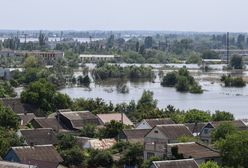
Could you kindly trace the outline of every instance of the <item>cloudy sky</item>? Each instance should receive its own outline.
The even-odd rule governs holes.
[[[248,2],[247,0],[0,0],[0,10],[1,14],[0,19],[0,29],[28,29],[73,30],[154,30],[177,31],[201,31],[208,32],[215,31],[248,32],[248,16],[247,12]]]

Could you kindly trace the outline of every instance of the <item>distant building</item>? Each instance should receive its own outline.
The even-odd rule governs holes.
[[[110,113],[108,114],[97,114],[97,116],[99,119],[99,120],[101,123],[103,125],[112,121],[123,122],[124,126],[125,125],[133,126],[134,125],[127,116],[123,113]]]
[[[79,57],[82,63],[93,63],[102,62],[100,61],[108,62],[117,61],[120,57],[121,56],[109,55],[99,55],[85,54],[81,54]]]
[[[153,161],[152,164],[151,168],[199,168],[199,166],[194,159],[184,159],[182,160],[174,160],[158,161]]]
[[[136,129],[151,129],[157,125],[164,125],[171,124],[175,124],[175,123],[172,119],[168,118],[156,118],[154,119],[144,119],[139,123],[136,125]]]
[[[40,168],[57,168],[59,164],[63,162],[63,160],[59,153],[56,150],[52,145],[37,145],[33,146],[26,146],[12,147],[5,156],[3,160],[25,164],[35,165]]]

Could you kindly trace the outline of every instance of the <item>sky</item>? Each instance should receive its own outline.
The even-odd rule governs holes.
[[[172,31],[187,31],[210,32],[248,32],[248,16],[247,12],[248,0],[0,0],[0,10],[1,14],[0,19],[0,29],[37,30],[149,30]]]

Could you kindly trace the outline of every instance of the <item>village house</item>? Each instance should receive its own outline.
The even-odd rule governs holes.
[[[136,129],[151,129],[157,125],[164,125],[171,124],[175,124],[175,122],[169,118],[157,118],[153,119],[144,119],[139,123],[136,125]]]
[[[194,159],[185,159],[181,160],[174,160],[158,161],[153,161],[152,164],[151,168],[199,168],[198,164],[197,163]]]
[[[143,144],[144,142],[144,136],[152,129],[125,129],[118,135],[118,139],[122,140],[126,142],[133,143],[139,143]]]
[[[35,128],[50,128],[54,130],[52,131],[59,132],[64,132],[66,131],[61,123],[61,122],[58,121],[56,117],[36,117],[30,121],[30,124]]]
[[[25,164],[35,165],[40,168],[57,168],[60,162],[61,164],[63,161],[62,157],[60,155],[52,145],[36,145],[34,146],[26,146],[12,147],[5,156],[4,159],[4,160],[14,162]]]
[[[177,150],[177,153],[182,155],[185,159],[193,158],[199,165],[206,162],[211,160],[216,162],[220,162],[221,161],[220,154],[219,152],[205,145],[195,142],[188,142],[186,143],[180,143],[168,144],[167,147],[167,157],[169,158],[173,158],[173,154],[172,152],[173,148]]]
[[[38,167],[33,165],[27,164],[23,164],[11,162],[4,161],[0,161],[0,168],[38,168]]]
[[[59,120],[67,129],[72,130],[78,130],[82,129],[85,125],[89,124],[96,125],[100,125],[100,123],[99,118],[90,112],[88,111],[67,111],[61,112],[62,111],[58,112],[58,118]]]
[[[233,121],[225,121],[211,122],[207,123],[202,129],[199,136],[200,136],[200,138],[203,142],[210,143],[212,142],[211,134],[213,130],[223,123],[227,123],[231,124],[240,130],[246,130],[247,128],[246,124],[241,120],[235,120]]]
[[[123,113],[112,113],[108,114],[97,114],[97,118],[98,117],[101,124],[104,125],[107,123],[110,123],[111,121],[115,121],[123,123],[125,125],[132,126],[134,125],[127,116]]]
[[[179,142],[179,138],[183,136],[193,136],[189,129],[184,125],[182,124],[170,124],[168,125],[158,125],[156,126],[147,133],[144,138],[144,158],[145,160],[151,158],[149,157],[155,156],[163,158],[165,158],[167,153],[167,144],[172,143],[177,143]]]
[[[58,143],[57,137],[54,131],[50,128],[40,128],[38,129],[21,129],[17,131],[18,136],[23,137],[25,141],[24,143],[27,145],[45,145],[52,144],[54,145]]]

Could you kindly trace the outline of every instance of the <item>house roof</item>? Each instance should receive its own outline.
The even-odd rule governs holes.
[[[145,119],[145,120],[152,128],[156,126],[157,125],[162,125],[171,124],[175,124],[175,123],[172,119],[168,118],[157,118],[153,119]]]
[[[58,127],[59,129],[63,129],[63,127],[58,121],[55,117],[48,118],[44,117],[37,117],[32,120],[39,124],[40,127],[43,128],[51,128],[56,131],[58,131]]]
[[[210,122],[212,126],[216,128],[217,127],[221,124],[224,123],[228,123],[232,124],[236,127],[240,129],[244,130],[248,128],[242,120],[235,120],[233,121],[222,121]]]
[[[178,153],[183,154],[184,158],[195,158],[193,159],[209,158],[220,157],[220,153],[215,150],[214,150],[209,147],[199,143],[195,142],[189,142],[187,143],[182,143],[168,144],[168,146],[173,147],[173,146],[177,146],[178,148]]]
[[[17,163],[4,161],[0,161],[0,168],[36,168],[38,167],[33,165],[23,164]]]
[[[63,162],[63,160],[62,158],[56,150],[54,146],[50,145],[36,145],[34,146],[26,146],[12,147],[11,150],[13,150],[22,163],[28,163],[34,161],[36,161],[44,164],[46,162],[54,163],[58,163]]]
[[[184,124],[187,128],[188,127],[189,130],[193,133],[200,133],[202,129],[206,124],[207,123],[186,123]]]
[[[144,136],[152,129],[124,129],[123,132],[129,142],[143,142],[144,140]]]
[[[182,160],[175,160],[159,161],[154,161],[152,162],[154,167],[157,168],[197,168],[199,167],[195,160],[191,159],[184,159]]]
[[[123,116],[123,124],[128,125],[133,125],[133,124],[125,114],[117,113],[112,113],[108,114],[97,114],[97,116],[103,124],[109,123],[109,122],[113,120],[116,121],[121,122],[122,120],[122,114]]]
[[[193,136],[189,129],[184,125],[182,124],[171,124],[167,125],[157,125],[156,128],[158,128],[167,138],[172,139],[177,139],[182,136]]]
[[[93,149],[103,150],[111,148],[113,145],[117,143],[115,139],[100,139],[102,140],[98,139],[90,139],[92,140],[88,140],[88,142]]]
[[[93,124],[98,125],[100,124],[99,120],[95,115],[88,111],[72,111],[70,112],[60,112],[60,116],[61,115],[65,117],[69,120],[70,120],[71,124],[72,124],[73,128],[78,129],[80,129],[87,124]]]
[[[0,99],[3,103],[4,106],[11,108],[14,112],[19,114],[24,113],[34,113],[38,112],[38,109],[34,106],[28,104],[22,103],[20,98],[2,98],[4,99]]]
[[[26,141],[28,145],[40,145],[53,144],[57,144],[57,138],[54,132],[51,128],[41,128],[37,129],[21,129],[20,132],[23,137]]]
[[[18,115],[22,122],[21,121],[21,125],[25,126],[26,125],[33,119],[35,118],[35,117],[34,113],[20,113],[22,114],[18,114]]]

